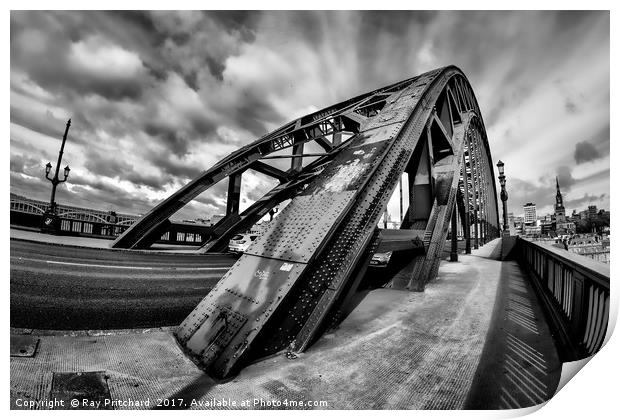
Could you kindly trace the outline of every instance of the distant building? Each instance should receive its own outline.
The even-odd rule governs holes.
[[[595,218],[598,212],[597,207],[596,205],[589,205],[588,207],[587,214],[587,218],[590,219]]]
[[[561,193],[558,179],[556,176],[556,199],[554,215],[555,221],[557,223],[561,223],[566,220],[565,213],[565,208],[563,204],[563,197]]]
[[[525,225],[523,229],[523,233],[526,235],[540,235],[541,233],[541,226],[531,225]]]
[[[553,231],[553,227],[554,225],[552,221],[547,219],[546,220],[542,220],[537,224],[540,229],[540,234],[544,235],[548,235],[549,234]]]
[[[548,214],[544,216],[539,216],[538,215],[537,220],[539,220],[543,223],[551,223],[554,219],[554,215]]]
[[[571,234],[575,233],[576,229],[575,223],[570,221],[566,221],[564,222],[560,222],[556,224],[556,231],[558,235],[563,234]]]
[[[521,216],[515,216],[514,219],[515,234],[522,234],[523,232],[524,218]]]
[[[211,218],[211,224],[214,225],[216,224],[226,216],[224,215],[213,215]]]
[[[200,224],[200,225],[211,226],[211,224],[210,220],[202,218],[198,218],[194,219],[186,219],[182,220],[183,223]]]
[[[572,236],[568,244],[569,251],[585,256],[604,263],[610,263],[610,255],[609,238],[593,234],[578,234]]]
[[[536,207],[535,203],[527,203],[523,206],[524,214],[524,222],[526,225],[530,225],[535,224],[537,219],[536,212]]]

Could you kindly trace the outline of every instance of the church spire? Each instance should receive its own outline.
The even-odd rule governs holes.
[[[555,213],[556,221],[564,221],[565,213],[565,209],[563,203],[563,198],[560,189],[558,177],[556,175],[556,196]]]

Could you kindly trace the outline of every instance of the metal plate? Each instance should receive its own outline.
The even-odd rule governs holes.
[[[182,323],[175,333],[178,342],[182,349],[197,365],[218,377],[226,376],[229,368],[250,344],[258,332],[271,316],[290,290],[305,268],[307,264],[284,261],[244,254],[231,269]],[[214,319],[222,309],[229,315],[229,324],[218,337],[213,337],[217,332],[210,331],[212,325],[217,325]],[[209,342],[208,338],[214,338],[213,342]]]
[[[358,136],[347,149],[343,150],[323,171],[311,184],[308,188],[304,190],[303,195],[314,195],[319,194],[325,191],[345,190],[350,191],[357,191],[361,185],[365,182],[384,156],[389,145],[389,141],[381,141],[367,145],[363,144],[364,139],[362,136]]]
[[[319,194],[295,197],[292,201],[270,225],[267,231],[258,238],[247,250],[246,254],[273,258],[290,261],[307,263],[332,227],[333,224],[347,207],[355,193],[351,191],[340,191],[337,184],[331,191],[325,191]],[[351,178],[345,177],[344,182]]]
[[[247,316],[232,309],[230,307],[211,304],[206,312],[199,317],[194,317],[194,323],[191,328],[184,331],[183,337],[185,346],[189,354],[193,357],[199,359],[202,365],[209,365],[232,339],[239,331],[248,320]]]
[[[394,124],[402,124],[409,116],[413,110],[413,108],[409,106],[405,106],[400,108],[388,110],[381,113],[373,117],[366,123],[362,126],[360,131],[366,131],[374,128],[381,127]]]
[[[110,403],[111,397],[105,372],[71,372],[67,373],[59,372],[53,372],[52,387],[50,394],[50,400],[63,401],[62,405],[55,406],[58,409],[112,409],[113,407]]]
[[[352,148],[357,147],[378,143],[389,140],[395,137],[398,132],[402,126],[402,123],[396,124],[386,125],[381,127],[369,129],[359,134],[359,139],[356,139],[351,146]]]
[[[10,335],[10,357],[34,357],[35,354],[38,347],[39,339],[35,337],[31,336],[17,335]]]

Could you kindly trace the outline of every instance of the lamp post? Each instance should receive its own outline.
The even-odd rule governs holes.
[[[504,172],[504,163],[500,160],[497,164],[499,175],[498,177],[500,182],[501,188],[500,197],[502,202],[503,214],[503,228],[502,230],[504,233],[509,231],[507,216],[507,202],[508,196],[505,187],[506,182]]]
[[[43,221],[42,230],[52,233],[57,233],[60,227],[60,220],[57,214],[57,206],[55,199],[57,185],[66,181],[70,173],[70,169],[68,165],[64,168],[64,179],[59,179],[59,173],[68,132],[71,124],[70,118],[67,122],[61,145],[55,170],[54,176],[50,179],[50,173],[53,165],[49,162],[45,165],[45,176],[52,184],[52,190],[50,200],[50,205],[43,216]]]

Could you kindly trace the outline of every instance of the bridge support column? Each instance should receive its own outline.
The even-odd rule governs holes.
[[[237,173],[230,176],[229,179],[227,198],[227,202],[226,215],[237,214],[239,213],[240,199],[241,184],[242,178],[242,173]]]
[[[465,201],[462,196],[457,196],[457,201],[458,211],[460,218],[461,226],[463,231],[463,235],[465,243],[465,253],[470,255],[471,251],[471,246],[469,218],[469,213],[466,207]]]
[[[465,254],[471,254],[471,233],[470,210],[470,202],[469,181],[466,162],[465,155],[463,155],[462,162],[462,170],[463,178],[464,194],[462,198],[463,214],[462,221],[464,229],[465,243]]]
[[[451,224],[451,243],[450,262],[458,262],[458,254],[457,231],[457,208],[456,203],[452,211]]]
[[[479,248],[479,243],[480,239],[479,232],[479,224],[478,215],[476,195],[477,195],[475,191],[474,192],[474,208],[473,212],[474,226],[474,240],[473,249],[475,250]]]
[[[475,140],[469,137],[469,147],[468,154],[471,173],[473,192],[472,190],[473,204],[474,228],[474,249],[478,249],[480,243],[479,220],[479,199],[480,197],[478,189],[479,185],[477,161],[475,158]]]
[[[300,172],[303,166],[303,157],[297,156],[296,156],[292,158],[291,163],[291,169],[295,172]],[[292,154],[295,155],[302,155],[304,150],[304,144],[306,143],[298,143],[293,146],[292,150]]]

